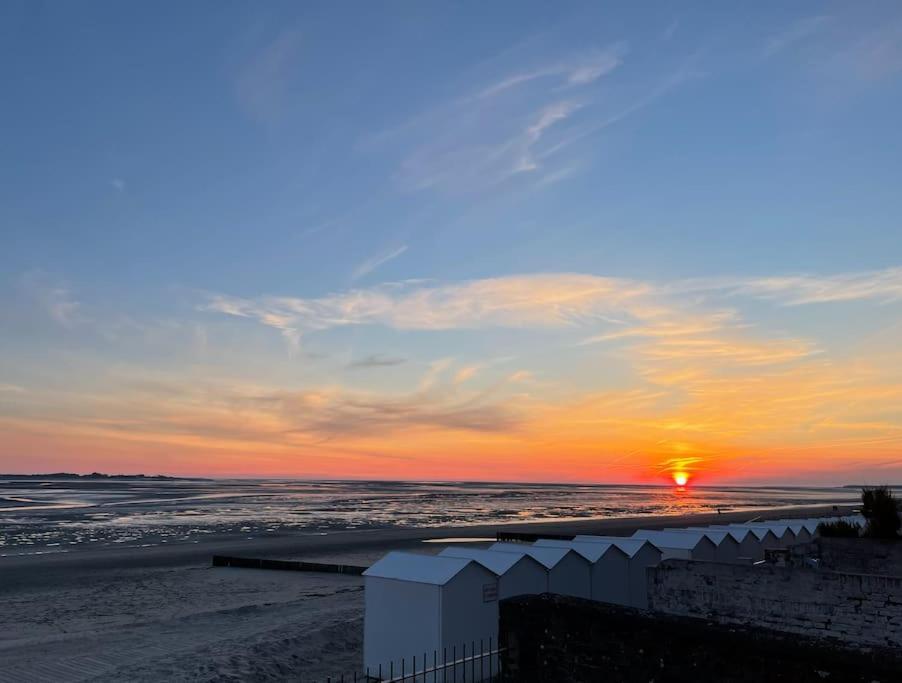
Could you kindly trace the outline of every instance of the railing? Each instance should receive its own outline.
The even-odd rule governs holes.
[[[501,655],[505,649],[494,647],[491,637],[487,643],[483,640],[470,642],[469,647],[466,643],[459,647],[443,648],[441,652],[434,649],[430,658],[427,651],[420,657],[401,658],[399,667],[394,661],[384,666],[374,669],[370,667],[363,671],[304,682],[305,683],[465,683],[496,682],[500,680],[501,670]]]

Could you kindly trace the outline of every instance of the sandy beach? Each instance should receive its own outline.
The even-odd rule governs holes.
[[[630,534],[634,529],[834,513],[832,506],[681,516],[638,517],[541,523],[413,529],[387,529],[344,531],[315,536],[286,534],[266,538],[214,537],[190,544],[145,548],[111,548],[59,554],[0,558],[0,681],[136,681],[320,680],[359,668],[362,644],[363,580],[354,576],[220,568],[210,567],[212,554],[318,560],[367,565],[392,548],[438,553],[443,543],[423,543],[431,539],[490,538],[500,529],[533,532]]]

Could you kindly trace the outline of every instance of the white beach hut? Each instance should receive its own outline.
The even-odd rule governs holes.
[[[796,520],[796,522],[800,524],[810,533],[813,539],[817,534],[817,528],[821,520],[814,518],[807,518],[805,519]]]
[[[413,655],[426,653],[431,659],[434,651],[440,660],[444,649],[461,651],[462,644],[492,638],[496,643],[498,623],[497,576],[481,564],[469,559],[399,552],[390,552],[365,571],[364,665],[373,675],[381,669],[384,676],[391,670],[397,675],[403,666],[407,672],[411,671]]]
[[[544,547],[571,548],[586,559],[591,564],[591,599],[598,601],[624,605],[629,605],[629,555],[611,542],[598,543],[545,539],[539,539],[533,546]]]
[[[638,530],[633,534],[633,538],[649,540],[661,550],[663,559],[676,558],[712,562],[716,560],[716,546],[708,537],[701,533],[682,533],[660,530]]]
[[[474,560],[498,576],[498,598],[503,599],[519,595],[548,593],[548,570],[539,562],[529,555],[524,554],[520,555],[513,553],[495,552],[485,549],[458,547],[449,547],[440,552],[438,556],[463,558]]]
[[[812,534],[803,522],[795,520],[782,520],[793,532],[795,534],[796,542],[801,543],[810,541],[812,537]]]
[[[777,547],[784,548],[791,545],[795,542],[795,536],[788,526],[763,522],[759,523],[755,523],[737,524],[729,525],[735,528],[744,528],[769,530],[776,540],[776,546],[764,546],[767,547]]]
[[[753,561],[761,560],[764,556],[764,550],[758,538],[750,529],[740,528],[722,528],[704,527],[703,529],[712,533],[720,533],[727,534],[736,540],[738,545],[738,556],[739,560],[743,560],[747,559]]]
[[[739,563],[741,557],[751,557],[741,555],[741,549],[739,541],[727,531],[701,528],[669,529],[665,530],[679,533],[702,534],[711,540],[716,545],[716,553],[715,557],[718,562],[731,563]]]
[[[488,549],[493,552],[500,552],[526,554],[541,563],[548,571],[548,592],[556,594],[587,598],[591,598],[591,580],[590,563],[581,555],[572,549],[566,548],[541,547],[516,543],[495,543]]]
[[[573,540],[577,542],[611,543],[615,545],[627,554],[629,558],[629,605],[641,609],[647,609],[648,605],[647,592],[647,571],[649,567],[657,566],[662,558],[662,551],[651,542],[641,539],[611,536],[578,535]]]
[[[744,529],[750,532],[756,537],[761,548],[761,556],[763,557],[764,550],[781,547],[780,541],[770,528],[746,525],[713,525],[712,528],[717,529],[736,530],[740,530]]]
[[[754,523],[772,529],[784,547],[792,545],[797,542],[797,534],[791,525],[785,522],[773,521],[764,521]]]

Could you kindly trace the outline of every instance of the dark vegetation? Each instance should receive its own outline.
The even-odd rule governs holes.
[[[889,539],[899,539],[898,533],[902,524],[899,514],[899,502],[889,488],[885,486],[870,488],[863,488],[862,493],[862,514],[867,521],[864,531],[864,535],[870,538]]]
[[[823,522],[818,525],[817,532],[821,537],[836,538],[858,538],[861,533],[861,526],[856,523],[852,523],[842,520],[831,522]]]

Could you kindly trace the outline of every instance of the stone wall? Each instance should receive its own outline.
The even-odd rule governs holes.
[[[822,641],[748,627],[726,626],[698,619],[654,614],[612,605],[561,596],[545,595],[514,598],[500,602],[500,645],[505,648],[502,659],[503,681],[525,683],[618,681],[624,683],[716,683],[764,682],[821,683],[833,681],[848,683],[889,683],[899,681],[902,668],[900,653],[876,648],[868,651],[848,650]]]
[[[818,558],[821,568],[835,571],[857,573],[902,576],[902,541],[880,540],[874,539],[818,538],[809,543],[795,545],[789,548],[790,563],[803,566],[805,558]]]
[[[851,644],[902,647],[902,578],[896,577],[846,573],[762,564],[752,566],[668,560],[649,570],[649,609],[668,614],[708,619],[727,624],[740,624],[823,638],[835,638]]]

